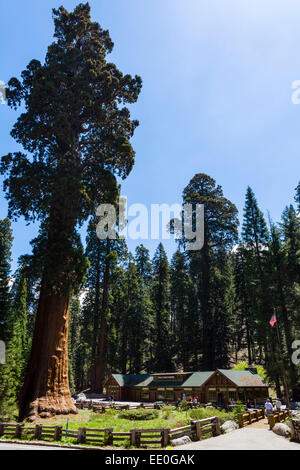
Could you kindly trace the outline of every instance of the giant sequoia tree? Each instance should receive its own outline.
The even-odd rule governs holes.
[[[138,123],[130,119],[130,111],[122,105],[137,101],[141,86],[141,78],[123,75],[114,64],[107,62],[106,55],[111,52],[113,45],[108,32],[90,19],[90,8],[88,4],[79,4],[72,13],[61,7],[53,12],[55,26],[54,41],[49,47],[43,64],[33,59],[21,75],[21,81],[13,77],[8,84],[7,97],[10,107],[24,106],[24,110],[13,127],[12,135],[23,147],[27,154],[18,152],[2,157],[1,170],[8,175],[4,185],[9,203],[9,214],[15,217],[24,216],[27,221],[40,220],[45,226],[46,240],[43,256],[43,274],[31,352],[20,403],[20,419],[29,416],[33,418],[38,414],[76,412],[70,396],[68,377],[68,316],[70,295],[82,281],[87,265],[75,228],[95,210],[95,205],[103,201],[112,203],[117,196],[116,174],[125,179],[134,164],[134,152],[130,144],[130,140]]]

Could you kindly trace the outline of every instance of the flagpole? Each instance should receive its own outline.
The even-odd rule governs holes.
[[[277,315],[276,317],[276,327],[278,342],[280,350],[281,357],[281,361],[283,377],[284,386],[286,398],[287,406],[288,410],[290,408],[289,393],[287,383],[286,371],[285,368],[283,356],[283,352],[282,345],[280,337],[278,322]]]

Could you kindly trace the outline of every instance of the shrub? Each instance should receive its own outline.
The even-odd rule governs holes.
[[[197,409],[190,410],[189,415],[192,419],[197,420],[208,418],[213,416],[217,416],[221,421],[221,423],[222,423],[228,420],[234,419],[234,417],[233,413],[224,411],[220,411],[216,409],[202,408],[195,408]]]
[[[190,411],[190,417],[193,419],[198,420],[203,419],[210,416],[207,416],[207,413],[205,413],[205,409],[197,408]]]
[[[237,401],[233,409],[234,420],[237,421],[238,421],[238,414],[240,413],[244,413],[245,411],[245,407],[241,401]]]
[[[124,442],[123,447],[124,445],[124,448],[128,449],[132,446],[131,445],[130,439],[126,439]]]
[[[179,409],[183,411],[185,411],[189,409],[190,408],[187,400],[185,399],[183,399],[180,403],[179,405]]]
[[[150,420],[158,418],[159,414],[159,410],[143,409],[139,409],[135,410],[125,410],[119,413],[119,418],[130,420]]]
[[[108,408],[110,409],[106,409],[106,415],[114,415],[118,414],[118,411],[117,410],[113,408]]]
[[[169,418],[171,414],[173,409],[172,406],[163,406],[161,410],[163,413],[163,419],[167,419]]]

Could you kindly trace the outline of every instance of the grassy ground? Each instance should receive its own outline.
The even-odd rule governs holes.
[[[179,410],[173,410],[167,408],[159,411],[159,417],[149,420],[132,420],[124,419],[119,417],[119,412],[115,410],[108,410],[103,414],[98,414],[88,410],[79,410],[78,415],[61,416],[57,416],[47,419],[38,419],[34,424],[50,425],[52,426],[61,425],[65,430],[68,422],[68,430],[76,430],[81,427],[92,428],[113,428],[115,432],[127,432],[134,428],[146,429],[155,428],[168,428],[172,429],[190,424],[190,419],[202,419],[213,416],[218,416],[222,422],[233,418],[233,414],[219,411],[215,409],[210,409],[200,408],[192,410],[183,411]],[[68,437],[63,437],[61,443],[75,443],[74,438]],[[128,446],[128,442],[120,442],[120,446]],[[26,423],[24,427],[32,426],[32,424]]]
[[[134,428],[174,428],[190,424],[190,419],[202,419],[213,416],[219,416],[222,421],[233,419],[232,413],[221,412],[215,409],[210,409],[200,408],[198,409],[185,411],[169,410],[160,410],[159,417],[151,420],[141,420],[135,421],[124,419],[118,417],[119,413],[114,410],[108,410],[103,414],[99,414],[86,410],[79,410],[78,415],[70,415],[68,428],[74,430],[81,427],[96,428],[114,428],[114,431],[126,432]],[[37,420],[36,424],[53,425],[62,425],[65,429],[67,421],[67,417],[63,416],[58,416],[48,419],[41,419]]]

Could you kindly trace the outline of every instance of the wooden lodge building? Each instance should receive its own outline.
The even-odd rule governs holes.
[[[202,372],[186,372],[166,373],[144,374],[111,374],[107,379],[104,385],[107,397],[111,397],[115,400],[146,402],[153,402],[157,401],[174,402],[186,395],[187,398],[192,397],[197,397],[200,403],[228,404],[232,400],[245,402],[249,400],[254,403],[264,400],[268,397],[268,386],[262,382],[261,378],[257,373],[256,369],[249,368],[248,370],[233,370],[217,369],[216,371]]]

